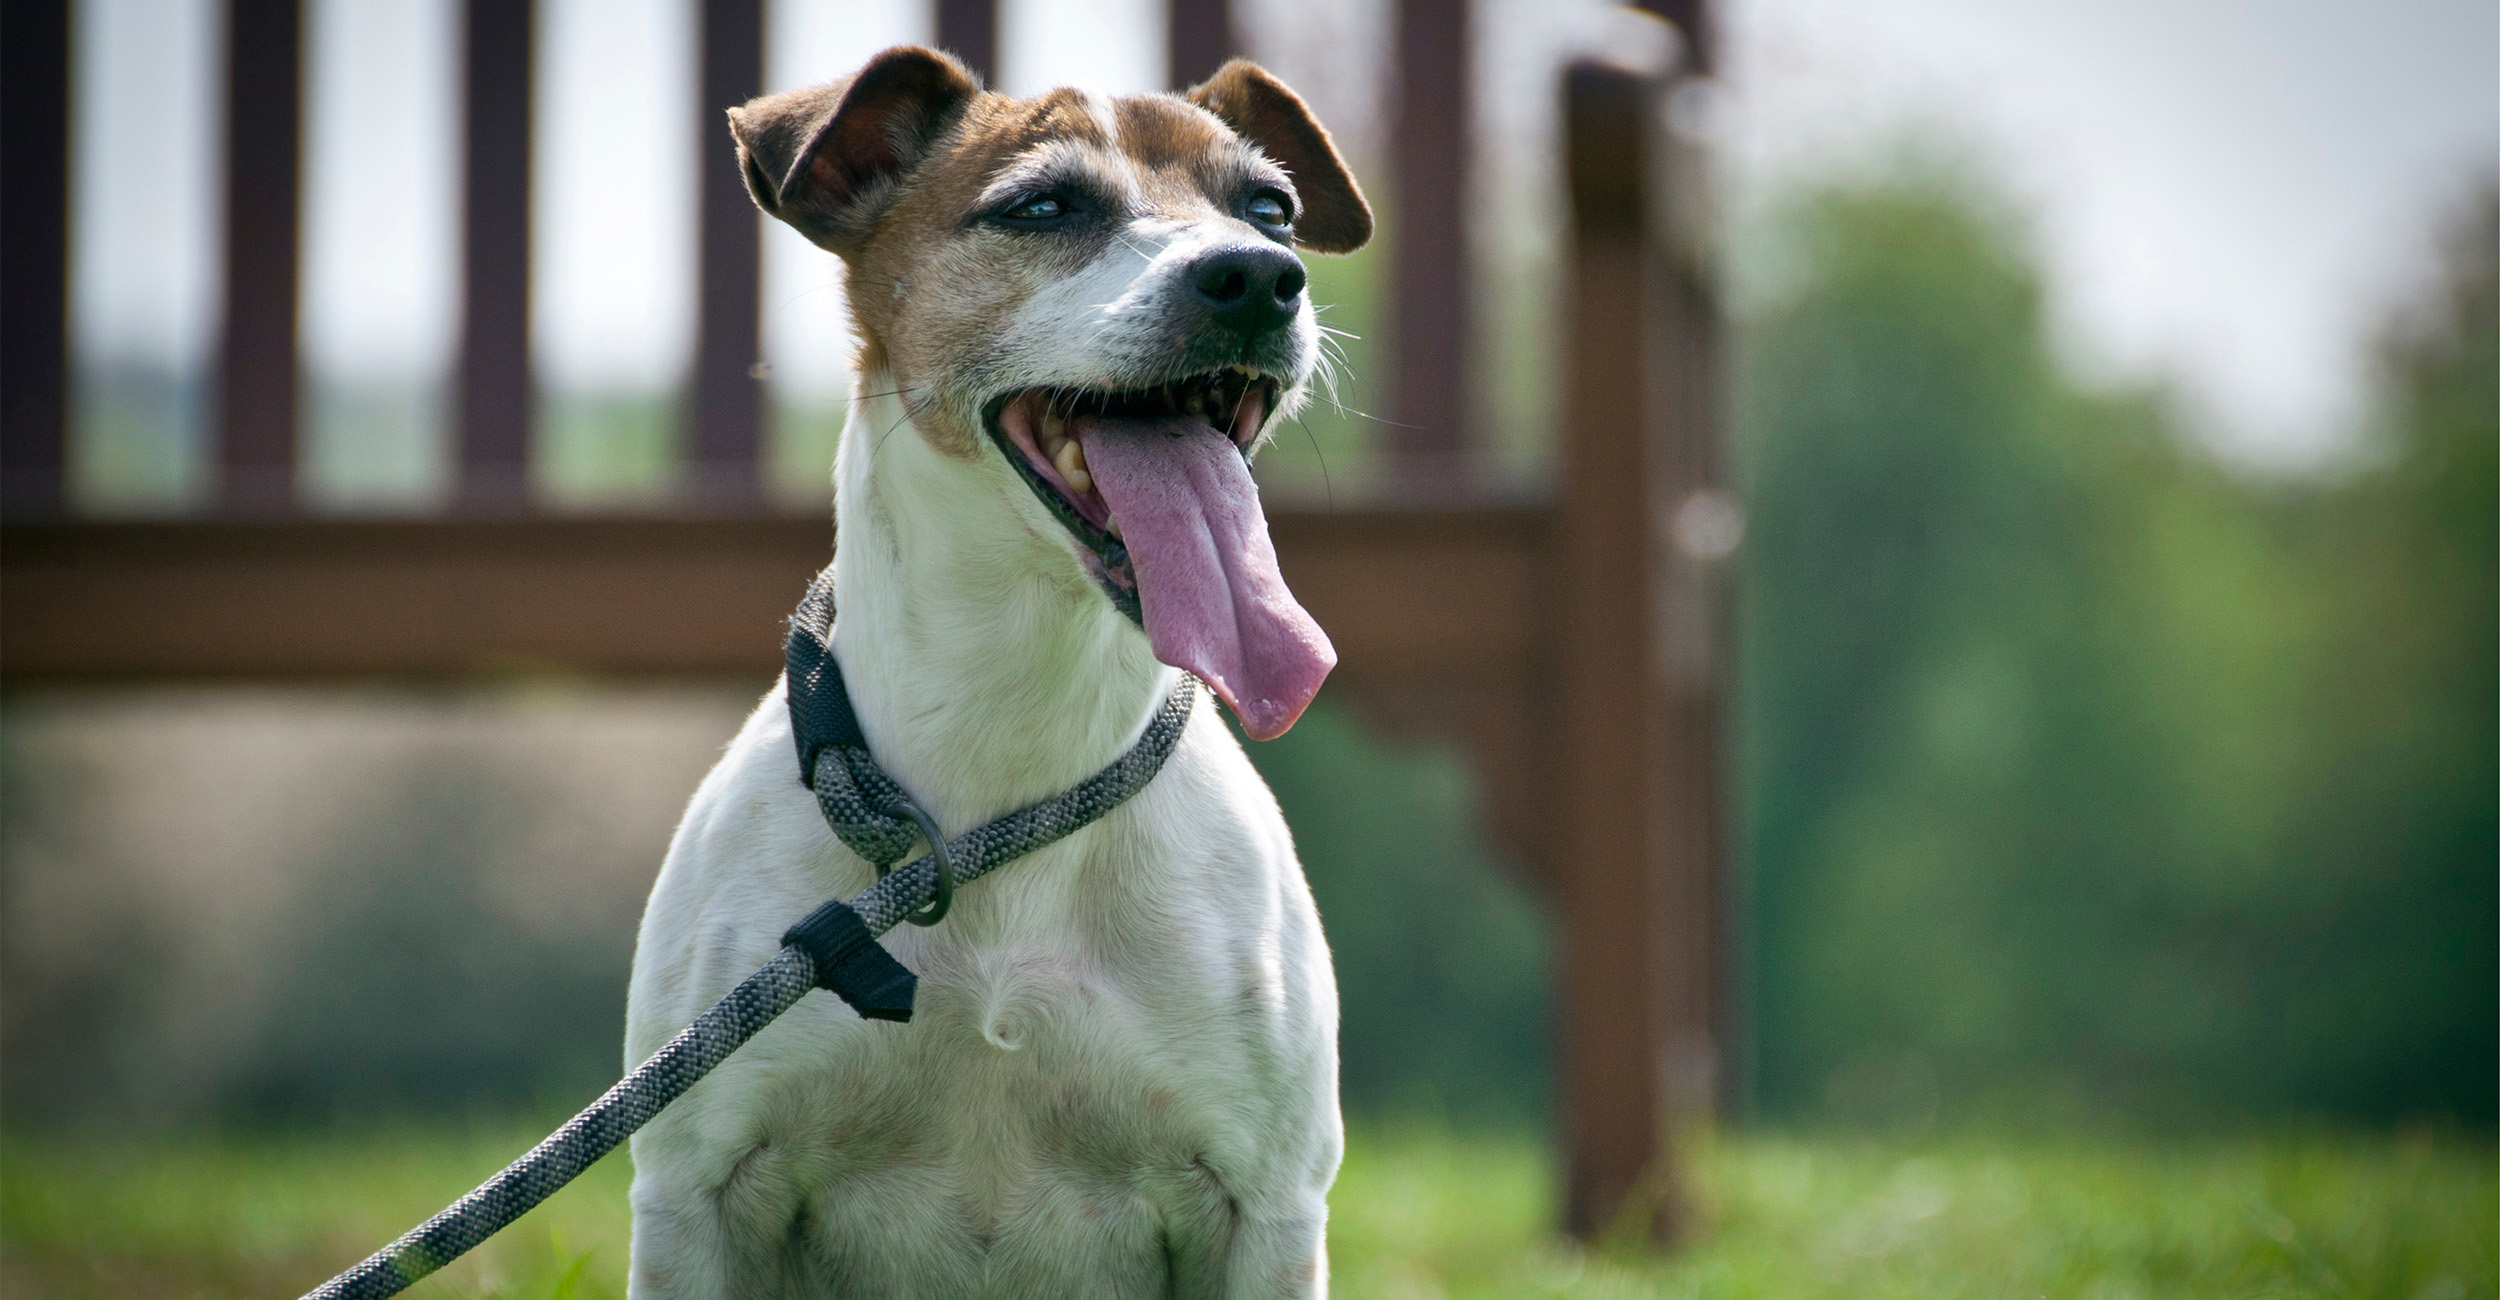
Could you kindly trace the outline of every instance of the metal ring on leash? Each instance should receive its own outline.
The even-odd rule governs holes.
[[[903,919],[919,926],[933,926],[944,918],[951,906],[954,883],[954,874],[945,838],[931,816],[908,798],[897,798],[894,805],[898,811],[916,823],[930,844],[935,861],[937,878],[934,899],[922,910],[906,915]]]

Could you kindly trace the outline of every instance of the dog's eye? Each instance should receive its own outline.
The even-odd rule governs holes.
[[[1046,222],[1066,216],[1074,209],[1060,194],[1046,193],[1021,197],[997,214],[1003,219],[1012,222]]]
[[[1245,206],[1245,212],[1249,219],[1261,225],[1272,227],[1282,227],[1289,224],[1292,214],[1289,201],[1278,191],[1267,189],[1256,193]]]

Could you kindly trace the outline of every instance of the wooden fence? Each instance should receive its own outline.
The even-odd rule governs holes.
[[[1667,70],[1575,64],[1561,83],[1572,212],[1567,396],[1556,497],[1529,507],[1471,500],[1466,202],[1396,203],[1390,474],[1404,492],[1393,507],[1275,514],[1273,532],[1288,580],[1341,650],[1327,694],[1394,734],[1453,742],[1472,760],[1488,828],[1552,905],[1559,951],[1556,1018],[1570,1228],[1586,1235],[1634,1220],[1662,1241],[1679,1230],[1673,1138],[1679,1120],[1707,1113],[1729,1072],[1721,760],[1721,575],[1739,519],[1717,482],[1716,335],[1698,146],[1673,129],[1667,105],[1710,66],[1701,0],[1653,6],[1690,38]],[[828,519],[771,514],[759,483],[758,221],[730,166],[702,166],[699,314],[683,508],[659,517],[565,516],[536,508],[528,495],[532,5],[466,0],[462,299],[453,505],[428,518],[310,517],[296,506],[303,0],[228,0],[226,267],[214,507],[196,517],[135,522],[79,518],[64,505],[70,26],[67,0],[11,0],[1,25],[0,258],[0,687],[173,680],[462,679],[539,671],[764,680],[777,666],[779,621],[830,548]],[[1470,46],[1464,0],[1398,0],[1395,195],[1465,194]],[[707,134],[724,106],[761,91],[766,35],[762,0],[701,0],[699,87]],[[1225,0],[1170,0],[1168,33],[1175,83],[1201,78],[1233,50]],[[986,71],[997,61],[995,0],[937,0],[938,41]]]

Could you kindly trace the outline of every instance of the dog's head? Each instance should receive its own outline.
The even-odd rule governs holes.
[[[1301,712],[1334,662],[1334,650],[1282,585],[1246,464],[1272,423],[1303,400],[1320,360],[1319,329],[1297,250],[1348,253],[1368,241],[1373,219],[1357,184],[1300,98],[1257,65],[1236,60],[1186,95],[1099,96],[1067,88],[1022,101],[986,91],[952,58],[917,46],[886,50],[845,82],[758,99],[729,113],[743,174],[758,205],[845,261],[864,374],[889,373],[921,438],[972,473],[1012,466],[1113,606],[1141,621],[1159,659],[1207,679],[1256,737],[1279,735]]]

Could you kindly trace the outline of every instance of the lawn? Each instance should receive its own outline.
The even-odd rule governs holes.
[[[1728,1134],[1697,1145],[1692,1198],[1704,1225],[1693,1247],[1673,1257],[1569,1245],[1549,1231],[1553,1170],[1536,1140],[1411,1125],[1359,1128],[1332,1203],[1336,1295],[1364,1300],[1482,1297],[1976,1298],[2383,1297],[2387,1300],[2467,1300],[2495,1295],[2495,1149],[2489,1138],[2288,1134],[2166,1142],[1954,1136],[1916,1142],[1771,1133]],[[0,1146],[0,1286],[8,1297],[293,1297],[462,1192],[537,1136],[516,1125],[407,1127],[361,1136],[198,1137],[109,1145],[19,1136]],[[614,1157],[470,1258],[410,1294],[547,1300],[619,1296],[626,1253],[625,1160]]]

